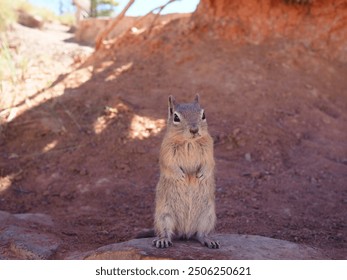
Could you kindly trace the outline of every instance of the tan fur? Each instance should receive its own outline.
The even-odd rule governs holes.
[[[214,228],[216,220],[215,207],[215,188],[214,169],[215,165],[213,153],[213,141],[208,132],[206,120],[202,120],[202,110],[199,104],[199,99],[198,95],[193,103],[183,104],[177,104],[171,95],[169,101],[169,114],[167,126],[167,131],[162,143],[160,153],[160,178],[156,190],[155,230],[158,237],[153,243],[157,248],[164,248],[172,245],[172,239],[173,235],[185,238],[189,238],[193,237],[197,239],[203,244],[211,248],[219,248],[219,243],[210,239],[208,235]],[[179,116],[180,122],[174,123],[174,115]],[[194,128],[197,133],[191,133]]]

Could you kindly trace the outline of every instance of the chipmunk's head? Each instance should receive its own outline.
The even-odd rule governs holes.
[[[168,109],[168,126],[170,131],[187,139],[197,139],[207,134],[208,133],[207,128],[206,116],[204,110],[200,106],[199,102],[200,98],[198,94],[197,94],[193,102],[191,103],[178,104],[175,100],[173,96],[169,96]]]

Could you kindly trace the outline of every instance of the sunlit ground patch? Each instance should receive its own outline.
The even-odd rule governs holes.
[[[154,120],[147,117],[140,116],[138,115],[134,115],[133,119],[132,119],[130,127],[129,136],[132,139],[143,139],[156,135],[162,130],[165,125],[165,120],[163,119],[158,119]]]

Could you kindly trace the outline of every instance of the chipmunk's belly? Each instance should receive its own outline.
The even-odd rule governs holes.
[[[176,230],[180,235],[184,235],[189,238],[191,236],[196,233],[201,215],[208,199],[205,191],[202,190],[206,188],[205,184],[208,182],[202,182],[197,178],[197,174],[201,167],[204,161],[204,153],[199,144],[192,142],[188,142],[178,148],[176,152],[177,165],[182,169],[186,176],[184,182],[178,183],[176,195],[173,195],[173,205],[179,205],[179,207],[173,206],[176,219]]]
[[[174,210],[175,214],[176,222],[176,230],[179,235],[184,235],[189,238],[196,233],[199,222],[200,217],[203,210],[203,205],[205,202],[207,200],[198,193],[198,188],[191,187],[187,187],[183,190],[181,189],[178,196],[174,199],[177,200],[173,203],[180,206]]]

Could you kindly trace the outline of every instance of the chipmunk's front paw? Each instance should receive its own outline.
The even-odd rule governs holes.
[[[206,175],[203,169],[201,169],[197,172],[196,177],[196,178],[200,180],[201,181],[205,179],[206,177]]]
[[[172,244],[172,243],[170,239],[166,238],[160,238],[153,240],[153,245],[158,248],[167,248],[173,245]]]
[[[178,176],[177,177],[179,181],[185,181],[186,179],[186,175],[183,170],[184,169],[180,168],[178,170],[178,174],[177,174]]]
[[[204,176],[205,177],[203,172],[197,172],[196,177],[197,178],[202,180],[203,178],[204,180]]]

